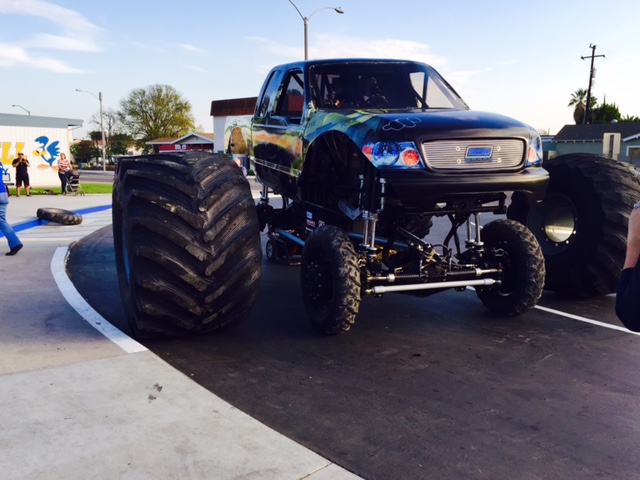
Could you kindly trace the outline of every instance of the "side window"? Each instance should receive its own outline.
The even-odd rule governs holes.
[[[285,80],[283,88],[276,110],[278,116],[286,117],[290,123],[300,123],[304,106],[304,93],[303,76],[301,71],[295,71],[290,73]]]
[[[277,76],[278,71],[273,71],[263,92],[262,91],[262,96],[258,104],[258,107],[256,112],[256,116],[260,118],[264,118],[268,113],[273,91],[275,87],[275,82],[274,80]]]

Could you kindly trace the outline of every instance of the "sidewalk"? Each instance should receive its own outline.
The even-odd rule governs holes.
[[[111,195],[60,196],[11,197],[7,216],[25,247],[13,257],[3,255],[8,249],[4,238],[0,238],[0,262],[2,314],[0,318],[0,467],[3,479],[83,479],[87,477],[129,479],[357,479],[354,475],[251,418],[198,385],[138,343],[118,332],[123,339],[115,343],[98,331],[111,326],[86,304],[70,282],[64,267],[67,246],[111,222]],[[84,215],[81,225],[65,226],[52,223],[37,225],[36,210],[42,207],[72,210]]]

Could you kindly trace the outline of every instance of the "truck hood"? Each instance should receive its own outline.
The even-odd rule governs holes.
[[[529,140],[535,132],[530,126],[509,117],[493,113],[467,110],[424,110],[416,109],[399,111],[345,110],[331,111],[323,110],[316,112],[309,121],[305,134],[309,141],[328,131],[340,131],[347,135],[359,146],[374,141],[413,141],[417,143],[437,139],[517,137]]]

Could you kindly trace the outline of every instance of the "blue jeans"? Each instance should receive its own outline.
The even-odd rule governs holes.
[[[18,238],[13,229],[9,224],[6,219],[6,215],[7,205],[9,201],[7,193],[0,193],[0,231],[6,238],[8,242],[9,248],[12,249],[17,246],[21,244],[20,240]]]

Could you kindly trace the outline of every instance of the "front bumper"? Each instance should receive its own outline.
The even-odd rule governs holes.
[[[399,200],[404,207],[408,209],[424,211],[432,208],[437,203],[445,202],[449,199],[464,196],[485,195],[505,192],[520,191],[527,197],[530,207],[543,201],[549,181],[549,173],[541,167],[534,167],[518,172],[490,173],[484,172],[480,174],[442,174],[424,170],[420,171],[396,171],[388,170],[380,172],[380,176],[386,179],[390,195]]]

